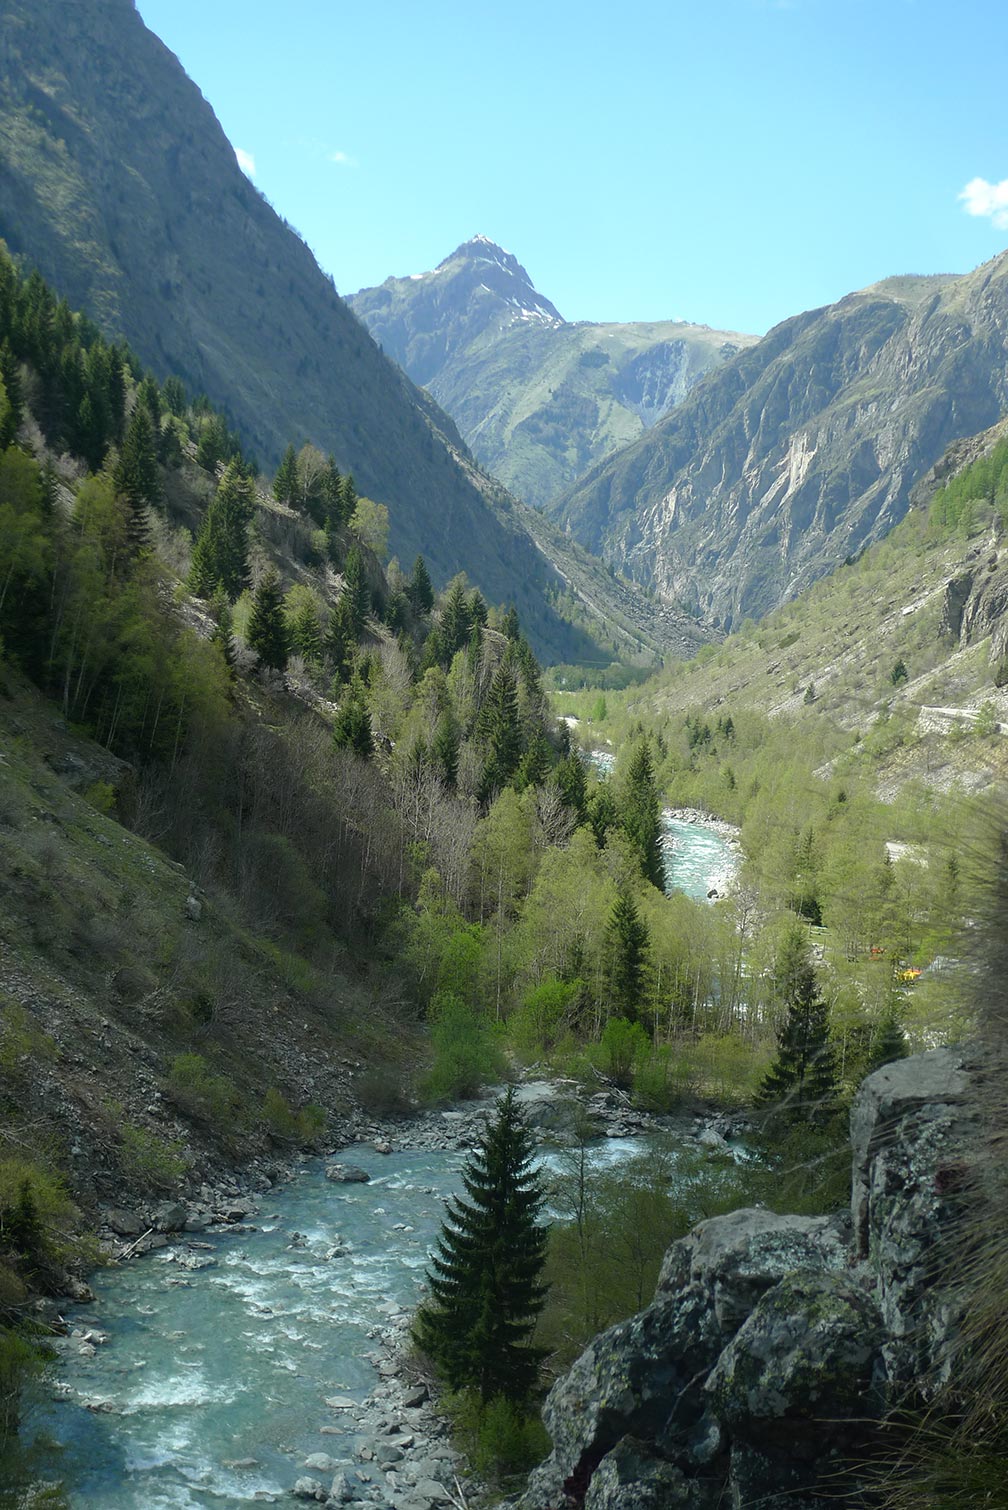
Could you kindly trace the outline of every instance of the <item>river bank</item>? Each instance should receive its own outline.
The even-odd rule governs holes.
[[[183,1508],[273,1502],[296,1491],[303,1498],[424,1510],[449,1503],[457,1474],[467,1497],[478,1488],[452,1450],[447,1428],[404,1347],[429,1252],[442,1218],[444,1196],[456,1191],[463,1155],[477,1140],[494,1097],[488,1092],[480,1101],[395,1121],[359,1115],[352,1128],[354,1140],[321,1157],[299,1157],[249,1181],[233,1180],[226,1190],[131,1215],[165,1230],[110,1236],[114,1264],[92,1278],[98,1303],[68,1312],[58,1400],[41,1424],[64,1446],[72,1506],[127,1510],[152,1503]],[[724,1146],[717,1119],[700,1114],[658,1119],[633,1110],[617,1091],[530,1078],[518,1091],[543,1139],[559,1136],[575,1105],[595,1124],[592,1158],[607,1167],[641,1151],[655,1131],[672,1131],[685,1150]]]

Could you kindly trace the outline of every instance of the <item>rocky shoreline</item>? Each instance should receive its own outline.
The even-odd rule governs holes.
[[[353,1466],[322,1451],[306,1457],[289,1492],[294,1498],[332,1505],[377,1504],[400,1510],[437,1510],[438,1506],[466,1504],[483,1489],[451,1445],[449,1425],[438,1412],[433,1382],[419,1377],[409,1349],[410,1313],[404,1312],[372,1330],[376,1350],[367,1356],[380,1378],[364,1401],[341,1395],[328,1398],[325,1404],[339,1416],[339,1425],[322,1424],[321,1434],[343,1435],[352,1419],[355,1442]],[[185,1199],[101,1209],[99,1237],[106,1260],[120,1264],[154,1252],[183,1271],[198,1271],[216,1265],[210,1237],[225,1232],[255,1232],[263,1200],[279,1185],[304,1175],[318,1157],[304,1154],[286,1160],[258,1161],[215,1186],[201,1185]],[[698,1148],[727,1150],[726,1137],[737,1130],[727,1118],[698,1114],[664,1118],[633,1110],[624,1094],[608,1086],[587,1095],[574,1081],[526,1080],[516,1088],[530,1122],[544,1142],[567,1143],[576,1116],[595,1140],[632,1138],[665,1131]],[[346,1120],[340,1140],[324,1154],[324,1176],[337,1183],[369,1178],[352,1163],[355,1148],[366,1146],[378,1153],[467,1151],[477,1143],[495,1099],[496,1088],[478,1100],[444,1110],[428,1110],[400,1119],[373,1118],[362,1112]],[[57,1301],[39,1301],[39,1315],[53,1327],[57,1351],[92,1355],[107,1339],[99,1327],[64,1323]],[[90,1287],[79,1282],[68,1298],[79,1304],[95,1299]],[[278,1497],[263,1490],[255,1496],[267,1502]]]

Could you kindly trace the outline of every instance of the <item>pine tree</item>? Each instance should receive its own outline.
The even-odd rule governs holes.
[[[116,491],[125,498],[128,504],[127,543],[130,553],[135,556],[148,548],[150,543],[150,523],[148,509],[159,497],[159,487],[155,435],[149,407],[138,398],[131,415],[114,475]]]
[[[456,721],[451,711],[446,711],[439,719],[431,746],[431,754],[440,777],[449,789],[454,788],[457,782],[460,745],[460,732]]]
[[[456,652],[462,649],[467,643],[472,626],[463,578],[459,577],[454,580],[449,589],[441,616],[441,634],[446,659],[449,665]]]
[[[650,935],[646,924],[641,918],[633,898],[627,890],[621,890],[611,912],[607,928],[607,941],[610,964],[610,986],[613,1009],[611,1015],[620,1015],[631,1021],[636,1021],[644,992],[645,976],[650,945]]]
[[[348,553],[344,571],[344,595],[347,600],[349,614],[355,639],[359,637],[364,627],[370,606],[370,590],[365,575],[362,554],[355,544]]]
[[[293,506],[298,487],[297,459],[294,445],[289,443],[273,481],[273,493],[277,501],[288,506]]]
[[[646,740],[642,740],[632,755],[618,803],[621,824],[633,846],[644,878],[659,889],[663,889],[664,875],[660,842],[661,826],[661,809],[649,747]]]
[[[281,671],[286,668],[288,657],[288,640],[279,579],[275,570],[269,569],[262,578],[255,592],[248,626],[247,641],[249,648],[256,652],[262,665]]]
[[[427,568],[422,556],[418,555],[415,562],[407,591],[415,613],[420,617],[429,614],[433,606],[434,598],[433,588]]]
[[[778,1052],[757,1093],[756,1104],[777,1109],[788,1118],[813,1122],[825,1119],[834,1108],[838,1089],[836,1070],[829,1034],[829,1011],[821,996],[804,928],[796,924],[787,935],[780,950],[774,975],[775,991],[786,1006],[786,1016],[778,1035]]]
[[[325,656],[335,676],[340,680],[344,679],[351,663],[356,642],[348,598],[344,592],[331,612],[324,645]]]
[[[522,742],[517,690],[513,674],[506,658],[500,662],[481,710],[477,724],[477,737],[486,751],[480,798],[485,802],[498,790],[507,784],[518,767],[522,752]]]
[[[315,604],[306,596],[288,621],[288,634],[291,650],[302,657],[309,664],[318,663],[321,659],[323,643],[320,621]]]
[[[541,1278],[545,1261],[546,1231],[537,1221],[545,1200],[541,1179],[532,1166],[535,1144],[510,1088],[498,1102],[482,1139],[461,1170],[465,1195],[451,1199],[428,1277],[430,1299],[421,1307],[416,1320],[416,1337],[452,1390],[472,1390],[485,1403],[501,1396],[519,1405],[533,1394],[543,1353],[530,1342],[546,1293]]]
[[[366,760],[375,752],[370,714],[368,707],[366,690],[360,678],[355,676],[342,699],[333,727],[333,744],[338,749],[349,749],[360,758]]]
[[[223,587],[218,585],[212,600],[211,608],[215,623],[215,627],[210,636],[211,642],[219,647],[229,674],[234,675],[236,664],[236,654],[234,641],[233,618],[231,604],[227,594]]]
[[[501,621],[501,630],[510,641],[517,642],[521,634],[519,617],[515,606],[510,604]]]
[[[248,526],[254,509],[254,490],[238,462],[232,461],[225,469],[216,493],[205,513],[193,551],[188,585],[200,596],[211,597],[219,584],[233,602],[240,594],[248,578]]]

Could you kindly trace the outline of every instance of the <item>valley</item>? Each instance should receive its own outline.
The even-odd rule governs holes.
[[[702,158],[752,80],[737,59],[691,150],[651,154],[642,86],[620,132],[588,144],[605,108],[545,127],[495,107],[438,135],[435,106],[401,114],[410,81],[491,24],[483,15],[385,78],[400,30],[366,58],[349,44],[363,17],[343,14],[325,98],[291,99],[287,35],[273,52],[285,123],[266,134],[276,101],[244,87],[213,105],[130,0],[9,0],[0,17],[0,1122],[0,1510],[194,1510],[296,1501],[382,1510],[627,1510],[732,1505],[811,1510],[827,1494],[889,1510],[1002,1503],[1008,1412],[1003,1386],[1005,793],[1008,768],[1008,251],[940,272],[877,278],[852,254],[860,289],[743,333],[728,312],[763,307],[686,276],[733,241],[733,276],[744,293],[761,250],[707,204],[704,229],[672,186]],[[643,295],[612,284],[594,237],[575,236],[575,154],[536,197],[538,157],[573,141],[598,163],[598,247],[613,246],[603,204],[647,157],[654,192],[625,211],[624,242],[662,269],[664,310],[703,287],[727,328],[638,315]],[[424,268],[341,297],[328,270],[376,236],[396,180],[394,264]],[[494,238],[475,235],[430,267],[468,224],[505,224],[507,205],[557,305]],[[535,93],[550,16],[521,60],[522,105],[546,121],[565,79]],[[971,180],[960,208],[1000,229],[1006,186]],[[265,195],[277,184],[312,213],[313,249]],[[234,78],[268,39],[254,8],[235,43]],[[485,152],[470,182],[434,165],[475,142]],[[190,43],[204,59],[222,18],[206,11]],[[651,245],[642,212],[662,204],[674,218]],[[566,320],[577,299],[627,318]],[[479,62],[492,74],[511,40],[500,32]],[[366,73],[373,109],[345,107]]]

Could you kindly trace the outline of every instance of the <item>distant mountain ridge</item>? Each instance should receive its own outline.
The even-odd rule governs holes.
[[[626,574],[729,629],[746,616],[759,617],[888,532],[907,513],[914,485],[954,441],[988,428],[1008,410],[1008,253],[967,274],[891,278],[781,323],[760,342],[707,375],[678,407],[629,447],[593,468],[549,512],[559,525]]]
[[[566,322],[554,304],[539,292],[516,256],[479,234],[464,243],[429,272],[387,279],[380,287],[361,290],[348,301],[383,348],[450,413],[479,460],[524,500],[545,507],[586,469],[633,440],[684,397],[702,374],[757,338],[674,321],[629,324]]]
[[[0,23],[0,236],[111,337],[124,336],[157,376],[178,373],[194,395],[202,390],[231,417],[259,461],[274,466],[288,442],[311,441],[334,454],[342,471],[353,471],[358,490],[390,505],[391,547],[408,567],[421,552],[440,583],[464,569],[493,601],[514,600],[538,652],[553,659],[597,658],[597,646],[558,617],[548,595],[566,585],[528,533],[513,499],[472,461],[452,422],[381,353],[304,245],[244,176],[214,113],[172,53],[145,27],[131,0],[6,0]]]

